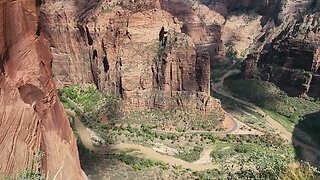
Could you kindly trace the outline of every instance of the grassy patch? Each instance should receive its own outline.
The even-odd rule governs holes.
[[[90,119],[99,122],[100,115],[106,116],[108,120],[116,118],[120,115],[119,109],[121,105],[121,101],[119,97],[115,96],[106,95],[98,91],[94,85],[91,85],[85,88],[78,85],[76,86],[68,86],[61,89],[59,91],[60,98],[65,108],[69,108],[74,110],[78,109],[73,106],[79,106]],[[76,103],[70,102],[70,100]]]
[[[274,149],[262,148],[260,149],[255,149],[249,153],[238,157],[237,160],[239,163],[240,168],[237,170],[231,173],[231,179],[265,179],[276,180],[281,179],[280,176],[288,170],[289,164],[293,162],[293,157],[291,151],[293,151],[289,148],[279,149]]]
[[[271,117],[275,120],[277,121],[288,130],[288,131],[293,132],[294,128],[294,124],[289,118],[274,111],[266,109],[264,109],[264,113],[265,112]]]

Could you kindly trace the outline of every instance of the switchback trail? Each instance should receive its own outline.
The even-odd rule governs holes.
[[[113,150],[118,150],[133,149],[140,153],[145,157],[149,159],[160,161],[167,163],[171,165],[175,165],[180,166],[186,169],[190,169],[194,171],[201,171],[220,168],[219,167],[219,165],[207,161],[201,162],[194,162],[190,163],[174,157],[159,153],[157,151],[150,147],[146,147],[141,145],[135,144],[131,144],[125,143],[112,145],[107,147],[94,147],[89,133],[87,129],[78,118],[75,118],[75,129],[78,133],[80,137],[81,140],[85,146],[87,148],[91,151],[97,153],[104,153]],[[209,153],[204,153],[204,157],[200,157],[200,159],[207,159],[207,154]]]
[[[237,102],[247,106],[246,108],[250,109],[250,110],[259,114],[265,119],[269,126],[275,130],[279,135],[287,141],[286,144],[292,143],[295,146],[300,146],[309,152],[314,153],[308,155],[312,157],[314,155],[320,157],[320,150],[304,143],[297,139],[297,138],[293,137],[292,133],[285,128],[282,124],[275,120],[261,109],[261,108],[252,103],[246,101],[233,96],[227,89],[223,89],[224,80],[228,77],[235,74],[240,73],[240,71],[236,69],[234,69],[225,74],[218,83],[212,84],[212,90],[219,94],[234,100]],[[300,131],[302,130],[298,129],[296,130]]]
[[[261,115],[266,121],[269,125],[271,127],[283,138],[288,141],[289,144],[292,140],[292,134],[281,124],[268,115],[259,107],[254,104],[235,97],[230,93],[227,90],[223,89],[224,80],[228,77],[237,73],[240,73],[240,71],[236,69],[237,70],[232,70],[225,74],[218,83],[212,84],[212,90],[219,94],[223,95],[223,96],[227,97],[247,106],[247,108]]]

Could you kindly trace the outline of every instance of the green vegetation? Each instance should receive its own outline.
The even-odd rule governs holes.
[[[234,66],[233,67],[231,60],[226,60],[220,63],[212,63],[211,65],[213,70],[211,72],[211,81],[214,83],[219,82],[220,78],[224,76],[226,73],[232,69],[239,67],[237,66],[238,65]]]
[[[104,95],[90,85],[88,88],[82,88],[78,86],[72,86],[60,90],[61,99],[66,107],[75,111],[82,121],[102,138],[106,141],[106,145],[116,143],[128,143],[141,144],[145,146],[153,146],[156,144],[160,144],[176,150],[167,154],[189,162],[193,162],[199,159],[204,147],[214,146],[214,150],[211,154],[213,161],[225,166],[220,170],[194,172],[177,167],[171,166],[165,163],[140,157],[134,149],[129,149],[126,151],[111,151],[104,154],[96,154],[89,151],[78,139],[78,148],[81,162],[85,164],[98,164],[106,160],[112,159],[118,163],[116,167],[125,167],[130,169],[132,173],[136,174],[156,170],[159,172],[166,172],[168,171],[176,173],[187,174],[189,179],[213,179],[220,176],[223,179],[276,179],[287,173],[290,163],[294,162],[293,158],[294,154],[287,146],[283,145],[283,141],[279,136],[272,134],[267,134],[259,136],[255,135],[217,135],[200,133],[188,134],[182,133],[186,131],[209,130],[216,130],[219,126],[221,117],[214,113],[205,118],[200,114],[176,109],[164,111],[158,110],[135,111],[120,116],[118,111],[120,103],[119,98],[111,96]],[[271,97],[270,93],[275,92],[271,95],[280,94],[277,90],[268,91],[254,87],[263,92],[256,92],[255,97],[262,96],[266,99]],[[227,98],[221,101],[228,101],[230,108],[238,109],[236,108],[246,109],[245,106]],[[109,125],[100,125],[98,119],[102,114],[108,114]],[[270,113],[274,117],[279,117],[279,121],[283,120],[285,116],[281,116],[270,109]],[[170,131],[177,131],[178,133],[165,132],[166,128]],[[23,174],[31,175],[32,173],[27,172]]]
[[[164,46],[159,45],[157,52],[157,57],[160,58],[164,55],[165,51],[166,50]]]
[[[44,178],[40,172],[32,170],[33,169],[27,169],[19,173],[18,174],[16,178],[16,180],[44,180]]]
[[[271,117],[275,120],[277,121],[288,130],[288,131],[293,132],[294,127],[294,123],[290,120],[291,119],[274,111],[266,109],[264,109],[264,113],[265,112]]]
[[[161,168],[163,170],[167,170],[169,165],[160,161],[157,161],[134,156],[132,155],[128,155],[128,153],[130,153],[134,151],[134,149],[130,149],[126,151],[115,152],[110,154],[111,155],[115,158],[121,161],[130,166],[135,170],[141,171],[139,170],[145,170],[149,168],[157,166]]]
[[[246,57],[246,55],[242,53],[241,53],[239,57],[238,54],[236,50],[234,50],[234,42],[230,41],[229,41],[225,43],[226,51],[226,57],[227,57],[231,60],[235,60],[236,62],[236,66],[240,68],[241,66],[241,64]]]
[[[45,154],[41,151],[34,153],[34,158],[33,160],[35,165],[35,169],[28,168],[16,174],[15,178],[8,177],[4,178],[2,178],[0,177],[1,180],[14,180],[12,179],[19,180],[42,180],[46,179],[40,169],[41,169],[42,163],[41,165],[41,161]],[[55,180],[55,178],[53,179]]]
[[[282,180],[312,180],[319,179],[320,172],[316,169],[318,168],[313,167],[308,163],[301,162],[299,165],[299,167],[289,167],[288,171],[287,172],[283,174],[282,178],[284,179]]]
[[[227,110],[246,109],[244,105],[228,97],[226,97],[220,94],[215,92],[216,91],[212,91],[211,94],[214,97],[220,100],[222,104],[222,107]]]
[[[279,154],[276,155],[276,158],[272,158],[272,156],[262,152],[258,152],[257,155],[259,155],[258,159],[250,159],[249,162],[254,166],[240,164],[240,167],[236,167],[237,171],[228,165],[224,165],[221,169],[217,170],[211,170],[196,172],[192,173],[199,179],[204,180],[211,179],[224,179],[241,180],[245,179],[247,180],[251,179],[278,180],[312,180],[319,179],[320,174],[318,170],[307,163],[301,162],[298,167],[295,167],[291,164]],[[251,155],[250,158],[255,158],[255,155]]]
[[[100,122],[100,115],[106,116],[108,120],[117,118],[120,114],[120,111],[119,111],[121,104],[120,98],[116,96],[111,96],[105,95],[98,91],[94,85],[91,85],[85,88],[78,85],[76,86],[71,86],[65,87],[59,91],[60,98],[66,109],[74,109],[77,112],[83,110],[88,117],[96,122]],[[78,109],[77,106],[80,106],[81,109]]]
[[[193,172],[193,174],[196,178],[194,179],[201,180],[210,180],[219,179],[217,180],[227,179],[227,175],[226,175],[227,173],[221,170],[207,170],[205,171],[197,171]]]
[[[236,161],[240,167],[236,171],[232,171],[233,168],[228,165],[225,168],[230,172],[234,172],[229,175],[231,179],[265,179],[276,180],[281,179],[282,174],[286,173],[289,166],[293,161],[292,150],[291,148],[277,149],[272,149],[266,148],[258,149],[256,148],[248,153],[241,155],[237,156]],[[233,164],[235,163],[230,163]]]
[[[152,109],[141,111],[133,111],[127,114],[125,114],[120,118],[113,122],[124,125],[129,124],[134,124],[143,125],[143,124],[152,128],[163,129],[170,127],[172,127],[172,131],[176,131],[183,132],[192,130],[196,131],[197,130],[204,130],[209,131],[222,130],[222,125],[221,121],[223,120],[223,116],[217,112],[213,112],[205,116],[198,112],[194,112],[177,108],[173,109],[167,110]]]
[[[312,113],[320,111],[320,103],[317,101],[312,101],[307,99],[295,97],[289,97],[282,91],[272,83],[258,80],[246,80],[238,78],[238,76],[233,76],[225,80],[225,85],[233,92],[238,96],[247,100],[261,107],[268,109],[286,117],[286,119],[292,124],[297,124],[300,119],[306,114]],[[277,115],[278,117],[275,119],[282,119],[282,117]],[[292,128],[288,125],[286,125],[287,128]],[[279,122],[284,123],[284,120]],[[275,116],[274,112],[272,115]]]
[[[177,157],[183,160],[188,162],[192,162],[197,161],[200,157],[200,155],[203,150],[203,148],[199,146],[195,146],[192,150],[188,152],[184,152],[177,155]]]
[[[249,153],[253,151],[256,146],[257,145],[249,144],[244,144],[226,143],[217,143],[216,145],[215,143],[213,150],[210,155],[212,157],[213,161],[218,162],[225,161],[229,158],[231,158],[235,156],[236,154],[240,154]]]

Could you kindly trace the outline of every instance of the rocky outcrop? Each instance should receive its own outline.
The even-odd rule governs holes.
[[[210,56],[211,61],[217,60],[224,56],[225,53],[223,48],[223,44],[221,40],[222,27],[225,21],[225,18],[217,12],[212,10],[207,6],[197,1],[191,0],[183,0],[185,1],[177,0],[162,0],[161,5],[162,9],[167,11],[180,20],[183,24],[182,28],[182,32],[186,34],[191,37],[198,51],[204,52],[208,52]]]
[[[222,26],[221,33],[221,40],[222,44],[220,49],[226,49],[222,52],[226,54],[226,58],[223,56],[218,56],[219,60],[228,59],[237,60],[241,60],[245,58],[249,53],[254,52],[252,49],[255,49],[255,45],[259,37],[267,30],[271,27],[280,22],[278,15],[280,10],[281,5],[280,0],[262,0],[258,1],[246,0],[217,0],[213,1],[209,0],[202,0],[203,3],[210,9],[222,15],[226,19]]]
[[[57,179],[85,179],[85,176],[80,167],[76,142],[71,129],[65,112],[59,100],[54,82],[52,78],[52,58],[48,43],[37,29],[38,19],[36,1],[22,0],[2,0],[0,3],[0,153],[0,177],[12,176],[27,169],[43,172],[45,176],[50,179],[56,176]],[[39,158],[41,154],[45,155],[41,158]]]
[[[320,15],[317,9],[320,1],[300,1],[298,2],[288,1],[281,11],[282,17],[282,24],[265,33],[260,39],[264,39],[261,52],[257,55],[255,60],[251,57],[249,57],[244,64],[243,71],[244,78],[252,78],[252,76],[257,76],[264,80],[273,82],[290,95],[295,96],[307,95],[315,97],[319,97],[320,96],[319,92],[320,84],[318,84],[320,55],[319,57],[320,45],[319,46],[320,38],[319,34],[320,30]],[[271,31],[275,34],[274,38],[270,38]],[[268,41],[268,39],[272,39],[272,41]]]
[[[71,84],[93,82],[100,90],[109,94],[121,96],[124,100],[126,109],[142,109],[155,107],[166,108],[178,105],[184,107],[194,107],[208,112],[213,109],[220,106],[219,102],[212,99],[209,94],[210,72],[210,61],[221,54],[219,50],[221,30],[220,26],[224,21],[223,17],[205,6],[194,1],[169,0],[127,1],[90,1],[83,7],[74,8],[75,1],[58,0],[46,2],[42,5],[41,22],[40,28],[50,40],[54,58],[53,67],[55,78],[60,86]],[[200,103],[191,104],[196,101]]]
[[[225,17],[228,17],[228,15],[236,13],[241,13],[243,14],[255,12],[263,16],[263,18],[260,22],[264,24],[268,21],[272,19],[277,21],[277,18],[282,6],[283,6],[283,1],[279,0],[258,0],[260,1],[254,0],[213,0],[215,1],[209,0],[201,0],[204,4],[217,12],[218,12]]]

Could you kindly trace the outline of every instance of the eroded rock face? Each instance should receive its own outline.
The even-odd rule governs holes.
[[[52,63],[52,56],[47,42],[44,38],[37,30],[38,18],[36,1],[22,0],[4,0],[0,2],[0,153],[0,177],[12,176],[27,169],[35,170],[39,168],[51,179],[57,174],[57,179],[85,179],[85,176],[80,167],[76,143],[66,115],[58,97],[51,69]],[[42,152],[45,154],[41,161],[40,168],[35,161],[36,157]]]
[[[197,1],[191,0],[187,0],[183,1],[179,0],[162,0],[161,5],[162,9],[167,11],[180,20],[183,24],[181,31],[191,37],[198,51],[210,53],[209,54],[212,62],[224,56],[223,44],[221,40],[222,27],[225,21],[225,19],[222,15],[215,11],[210,9],[209,7]]]
[[[220,103],[210,97],[210,61],[223,54],[220,47],[221,43],[221,29],[224,19],[221,15],[211,10],[207,7],[194,1],[172,0],[161,1],[157,0],[139,1],[120,0],[108,1],[90,1],[83,7],[74,8],[76,1],[59,0],[46,2],[42,5],[41,22],[41,29],[50,40],[54,58],[53,63],[53,70],[59,87],[70,84],[94,82],[100,90],[113,95],[119,95],[124,99],[125,107],[136,110],[155,107],[166,108],[174,106],[193,107],[208,112],[215,108],[220,107]],[[191,104],[196,101],[200,103]]]
[[[280,14],[282,18],[282,23],[277,27],[275,27],[265,33],[260,39],[264,39],[261,53],[255,56],[256,60],[251,57],[253,56],[247,58],[243,68],[243,74],[245,78],[252,78],[252,76],[257,76],[262,79],[273,82],[290,95],[295,96],[307,95],[315,97],[319,97],[320,96],[319,92],[320,84],[318,84],[319,70],[319,64],[320,58],[319,54],[320,48],[320,38],[319,34],[320,30],[320,26],[319,1],[301,1],[297,2],[293,1],[286,1]]]

